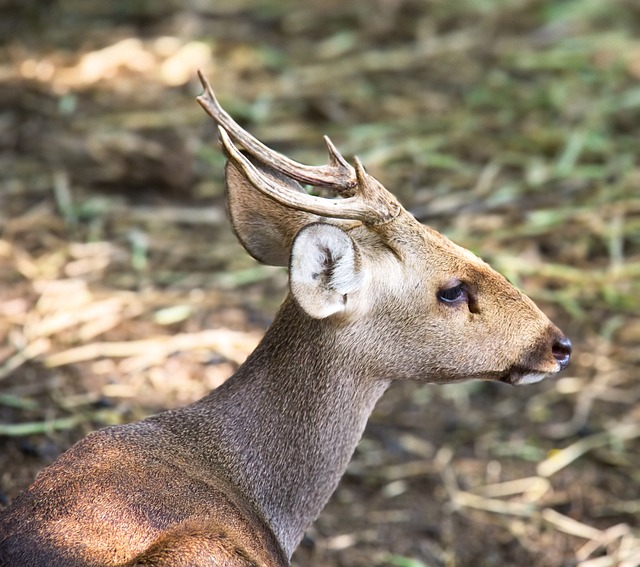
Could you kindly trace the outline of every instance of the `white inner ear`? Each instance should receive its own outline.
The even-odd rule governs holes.
[[[349,297],[362,288],[364,277],[359,249],[350,236],[338,227],[327,224],[312,224],[302,229],[295,238],[291,252],[290,269],[290,284],[292,293],[299,304],[310,316],[319,319],[346,311]]]

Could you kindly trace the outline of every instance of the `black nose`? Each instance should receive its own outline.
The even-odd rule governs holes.
[[[571,355],[572,350],[572,346],[571,342],[568,338],[563,336],[554,343],[552,349],[553,356],[563,369],[568,365]]]

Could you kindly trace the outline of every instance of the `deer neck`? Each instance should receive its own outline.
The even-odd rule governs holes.
[[[375,404],[389,384],[388,380],[367,376],[366,369],[358,367],[357,358],[348,354],[351,342],[333,327],[330,322],[314,320],[304,315],[289,296],[261,343],[234,376],[198,404],[203,419],[210,420],[202,427],[214,437],[209,458],[222,465],[231,479],[250,500],[273,529],[285,552],[290,556],[308,527],[316,518],[335,489],[349,462]]]

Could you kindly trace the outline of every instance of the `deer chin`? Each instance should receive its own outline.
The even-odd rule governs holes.
[[[556,368],[551,370],[541,370],[522,368],[517,368],[513,369],[504,376],[501,380],[514,386],[534,384],[539,382],[558,373],[562,369],[560,364],[557,364]]]
[[[553,373],[528,372],[517,376],[512,377],[511,384],[515,386],[525,385],[538,383],[551,375]]]

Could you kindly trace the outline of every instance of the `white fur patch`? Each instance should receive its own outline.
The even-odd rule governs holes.
[[[345,310],[345,297],[361,289],[364,281],[364,274],[357,261],[355,244],[347,234],[337,227],[327,224],[316,224],[304,228],[295,239],[292,250],[290,276],[292,292],[300,304],[312,317],[323,318]]]
[[[539,382],[543,380],[551,374],[548,373],[528,373],[523,375],[518,379],[515,382],[516,385],[522,385],[533,384]]]
[[[331,256],[331,287],[337,292],[343,294],[350,293],[360,288],[362,281],[362,273],[355,270],[355,252],[353,243],[345,233],[338,228],[328,225],[317,225],[309,228],[300,234],[295,244],[295,252],[304,251],[293,255],[293,269],[304,283],[316,285],[314,281],[327,267],[328,256]]]

